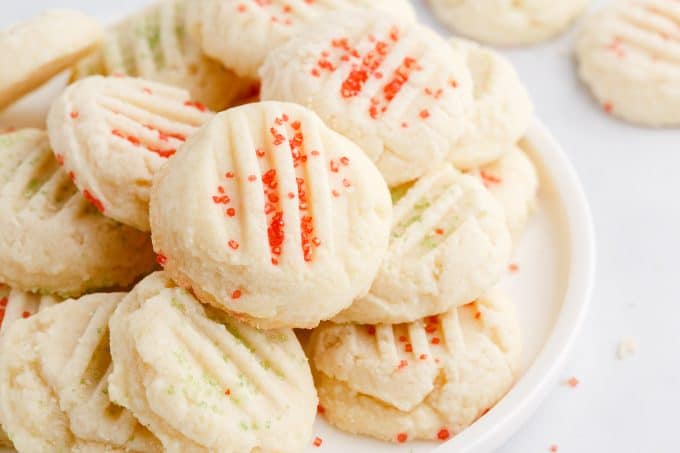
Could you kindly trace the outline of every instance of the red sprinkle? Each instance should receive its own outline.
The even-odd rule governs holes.
[[[419,114],[420,118],[425,119],[429,118],[430,116],[430,114],[428,110],[422,110]]]
[[[399,341],[401,342],[405,342],[407,341],[407,337],[402,335],[402,336],[399,337]]]
[[[444,234],[444,230],[441,228],[437,228],[436,230],[435,228],[435,233],[438,235],[442,235]]]
[[[398,433],[396,437],[397,442],[402,443],[403,443],[407,442],[408,438],[408,437],[407,433]]]
[[[431,342],[433,345],[437,345],[441,343],[441,340],[437,337],[436,337],[432,339]]]
[[[291,122],[291,127],[295,130],[299,130],[301,127],[301,125],[300,121],[296,121],[292,123]]]
[[[580,382],[576,377],[572,377],[567,381],[567,385],[571,387],[572,388],[577,388],[580,383]]]
[[[340,162],[342,165],[347,166],[350,164],[350,159],[348,157],[344,156],[340,158]]]
[[[84,190],[83,194],[87,201],[89,201],[100,213],[104,213],[105,212],[105,208],[103,204],[100,200],[93,196],[89,190]]]
[[[233,208],[229,208],[228,210],[227,208],[226,214],[230,217],[234,217],[236,213],[235,209]]]
[[[559,449],[560,448],[556,445],[552,445],[551,447],[550,445],[550,450],[548,450],[552,453],[557,453]]]
[[[186,106],[195,108],[200,111],[203,112],[207,111],[207,110],[206,106],[199,102],[192,101],[188,101],[183,104]]]
[[[425,329],[427,333],[432,333],[436,332],[437,328],[437,325],[429,324],[431,325],[427,325]]]
[[[226,173],[225,174],[225,178],[230,179],[230,178],[234,178],[234,176],[235,176],[233,172],[228,172]]]
[[[73,119],[77,119],[79,116],[79,112],[75,111],[73,111],[70,113],[70,117]]]
[[[443,429],[440,429],[437,435],[438,439],[444,441],[450,438],[450,432],[445,428],[441,428]]]
[[[413,352],[413,349],[412,344],[408,343],[410,344],[406,344],[404,350],[405,348],[405,352],[409,353]]]
[[[6,297],[4,297],[0,299],[0,307],[6,307],[8,303],[8,298]]]
[[[366,327],[369,335],[374,335],[376,334],[376,330],[375,326],[370,325]]]
[[[608,113],[612,113],[614,109],[614,105],[610,102],[605,102],[603,105],[603,109]]]
[[[256,155],[261,158],[265,156],[265,151],[261,149],[257,149],[256,151]]]
[[[313,445],[316,447],[320,447],[322,445],[323,441],[321,438],[317,437],[316,437],[313,442]]]
[[[148,88],[144,87],[146,88],[143,88],[143,92],[150,95],[152,94],[152,90]]]
[[[254,175],[249,175],[248,177],[248,181],[251,182],[255,182],[257,179],[258,178]]]
[[[233,290],[232,296],[231,294],[232,299],[236,300],[240,298],[242,295],[242,294],[241,290],[235,290],[234,292]]]
[[[22,314],[22,318],[26,319],[27,318],[31,316],[31,314],[29,312],[25,311]]]
[[[226,389],[224,393],[224,394],[228,396],[231,395],[231,391],[230,389]]]
[[[421,354],[419,357],[420,360],[425,360],[429,357],[425,354]]]
[[[508,267],[509,271],[514,273],[518,271],[519,271],[519,265],[515,263],[511,263]]]
[[[397,368],[400,370],[406,368],[408,365],[408,361],[406,360],[401,360]]]
[[[156,261],[159,265],[164,266],[167,262],[167,257],[164,255],[160,253],[156,256]]]
[[[64,164],[64,156],[60,154],[55,154],[55,158],[57,163],[61,166],[65,165]]]
[[[240,245],[237,241],[233,240],[230,240],[228,244],[229,244],[230,248],[234,249],[232,250],[237,250],[240,246]]]
[[[320,414],[324,414],[325,412],[325,408],[321,405],[319,404],[317,407],[317,413]]]

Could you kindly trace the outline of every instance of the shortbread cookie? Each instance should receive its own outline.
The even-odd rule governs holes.
[[[550,39],[564,30],[586,9],[591,0],[538,0],[526,1],[504,0],[430,0],[430,4],[439,19],[458,33],[473,39],[489,44],[503,46],[529,45]]]
[[[420,318],[441,313],[474,300],[498,282],[509,261],[511,252],[511,240],[502,208],[480,182],[473,177],[463,174],[448,165],[421,177],[414,185],[392,190],[395,203],[389,249],[368,295],[358,299],[347,309],[334,318],[334,322],[352,322],[368,324],[389,324],[415,321]]]
[[[503,207],[510,232],[514,240],[518,240],[536,206],[539,186],[539,180],[536,168],[524,151],[514,145],[508,147],[509,151],[502,156],[498,161],[470,172],[480,178],[484,184]]]
[[[458,53],[464,54],[473,79],[475,100],[468,128],[462,139],[456,144],[448,159],[459,169],[469,169],[495,161],[509,149],[509,145],[516,143],[523,137],[529,128],[533,117],[533,106],[528,93],[511,63],[499,53],[466,40],[454,38],[449,41]]]
[[[260,451],[299,452],[305,448],[310,439],[317,406],[317,398],[307,360],[292,330],[288,329],[258,331],[208,306],[201,305],[190,293],[178,287],[163,273],[156,273],[144,280],[124,299],[111,320],[111,347],[114,363],[109,389],[112,398],[131,410],[161,441],[166,452],[243,452]]]
[[[331,127],[356,142],[376,164],[391,187],[414,180],[441,163],[461,138],[467,125],[467,111],[473,104],[473,84],[462,53],[457,52],[440,37],[424,26],[375,14],[356,14],[333,17],[312,27],[271,54],[262,68],[262,98],[296,102],[311,108]]]
[[[5,329],[0,344],[0,417],[17,450],[29,452],[81,451],[160,452],[160,444],[127,410],[111,403],[108,397],[107,385],[111,367],[107,326],[110,317],[124,294],[92,294],[77,300],[70,300],[44,310],[28,319],[15,322]]]
[[[312,363],[322,411],[329,422],[347,432],[400,443],[415,439],[446,440],[462,431],[496,404],[512,386],[520,366],[520,332],[513,306],[503,295],[493,291],[473,303],[452,310],[442,315],[400,325],[341,325],[325,324],[313,332],[310,348]]]
[[[156,4],[122,22],[108,31],[101,47],[97,52],[78,63],[73,70],[73,79],[79,79],[93,75],[107,75],[122,74],[177,86],[188,90],[193,98],[214,110],[221,110],[231,105],[235,101],[249,94],[254,82],[240,78],[217,62],[205,56],[198,45],[186,34],[185,19],[188,0],[167,0]]]
[[[27,318],[40,311],[57,303],[58,299],[51,296],[42,296],[15,290],[0,284],[0,334],[17,320]],[[0,445],[5,446],[13,446],[5,432],[0,427]]]
[[[591,89],[593,94],[602,105],[605,111],[629,122],[647,126],[680,126],[680,25],[680,6],[676,0],[621,0],[590,17],[582,30],[577,43],[577,55],[580,77]]]
[[[60,163],[75,177],[74,181],[79,190],[98,200],[97,206],[105,216],[144,231],[149,231],[149,195],[153,175],[202,124],[213,116],[202,104],[191,101],[189,93],[181,89],[140,79],[93,76],[70,85],[52,105],[47,120],[50,141]]]
[[[98,44],[103,34],[102,28],[97,22],[81,13],[74,11],[51,11],[5,30],[0,31],[0,53],[4,62],[0,65],[0,110],[41,85],[89,52]]]
[[[311,328],[350,305],[353,299],[367,292],[387,248],[391,217],[391,203],[388,189],[376,168],[355,144],[330,129],[312,112],[296,104],[265,102],[235,108],[219,114],[192,137],[177,156],[170,160],[158,173],[153,186],[150,211],[154,245],[168,274],[183,287],[192,289],[201,301],[231,312],[241,319],[262,328],[285,327]]]
[[[49,146],[47,134],[36,129],[26,129],[13,133],[0,135],[0,209],[3,214],[0,218],[0,281],[17,289],[45,294],[54,293],[64,296],[74,296],[98,289],[125,287],[155,268],[155,259],[148,235],[101,216],[96,210],[101,205],[89,192],[81,196],[71,181],[67,172],[60,168]]]
[[[320,21],[320,17],[326,13],[333,14],[337,11],[350,9],[365,10],[379,10],[402,18],[409,21],[415,21],[415,13],[407,0],[221,0],[200,0],[194,2],[188,12],[187,23],[191,35],[199,43],[206,54],[220,61],[242,77],[257,78],[259,68],[272,50],[297,35],[309,25]]]

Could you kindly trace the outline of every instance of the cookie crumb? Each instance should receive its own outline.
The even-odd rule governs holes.
[[[625,360],[633,356],[637,352],[638,348],[638,344],[635,338],[628,337],[621,340],[618,346],[617,351],[617,358],[620,360]]]

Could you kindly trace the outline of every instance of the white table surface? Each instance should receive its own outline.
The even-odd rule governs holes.
[[[538,115],[549,127],[570,156],[582,179],[594,214],[598,243],[598,274],[592,309],[564,374],[564,381],[575,375],[581,382],[575,390],[565,385],[558,385],[528,424],[499,452],[504,453],[548,452],[552,444],[559,445],[559,452],[667,453],[680,451],[680,427],[677,413],[680,401],[680,205],[677,200],[680,193],[680,130],[650,130],[633,127],[609,118],[589,96],[576,78],[570,55],[572,36],[568,35],[559,40],[535,47],[505,52],[513,61],[533,96]],[[116,16],[149,2],[145,0],[27,0],[11,2],[4,0],[0,27],[48,8],[78,8],[104,18]],[[638,353],[622,362],[615,356],[619,341],[628,337],[635,338],[639,344]],[[425,6],[425,0],[416,0],[424,21],[437,26]]]

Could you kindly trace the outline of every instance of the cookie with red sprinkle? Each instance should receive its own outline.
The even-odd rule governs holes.
[[[154,174],[202,124],[212,117],[212,113],[202,104],[192,100],[188,92],[178,88],[141,79],[94,76],[77,82],[67,88],[54,102],[49,112],[47,122],[49,138],[60,165],[73,174],[75,184],[83,194],[101,213],[122,223],[144,231],[149,231],[148,210],[149,193]]]
[[[187,16],[188,31],[207,55],[218,60],[241,76],[254,79],[258,79],[258,70],[269,52],[291,39],[311,24],[317,22],[325,14],[335,14],[339,11],[354,10],[356,14],[362,10],[372,10],[395,15],[410,21],[415,21],[415,12],[407,0],[201,0],[193,1]]]
[[[110,402],[107,389],[111,368],[108,321],[124,293],[88,295],[76,300],[69,300],[41,310],[37,314],[18,320],[3,328],[0,344],[0,421],[7,430],[17,451],[36,452],[69,451],[98,451],[161,452],[160,443],[125,409]]]
[[[494,289],[474,302],[437,316],[429,317],[407,324],[366,326],[350,324],[340,325],[327,323],[314,330],[308,348],[324,418],[343,431],[399,443],[415,440],[430,440],[445,441],[465,429],[495,405],[511,388],[519,372],[521,347],[520,329],[516,319],[514,305]]]
[[[122,301],[111,320],[111,348],[114,365],[109,384],[109,392],[112,398],[127,408],[159,438],[166,452],[216,452],[235,453],[260,451],[290,453],[303,451],[311,441],[318,402],[308,362],[291,328],[259,331],[209,306],[202,305],[187,291],[178,287],[163,273],[159,272],[146,278]]]
[[[200,300],[227,311],[252,324],[262,328],[285,327],[311,328],[350,305],[353,299],[366,293],[378,269],[387,247],[392,209],[388,189],[379,172],[358,146],[329,128],[312,112],[299,105],[279,102],[263,102],[235,108],[219,114],[202,128],[184,145],[182,152],[168,162],[156,176],[151,198],[151,223],[154,246],[165,258],[165,271],[182,286],[192,289]]]
[[[52,151],[46,133],[35,129],[26,129],[0,136],[0,210],[3,214],[0,218],[0,282],[19,290],[66,296],[76,296],[101,289],[124,288],[155,268],[155,260],[149,235],[100,215],[102,204],[92,193],[80,194],[67,171],[60,167],[59,160]]]
[[[377,166],[391,187],[416,179],[444,162],[468,128],[468,114],[473,105],[473,82],[463,53],[457,51],[432,30],[420,24],[383,14],[367,13],[363,14],[338,14],[319,22],[270,54],[260,70],[262,81],[261,99],[300,103],[315,111],[328,125],[357,143]]]

